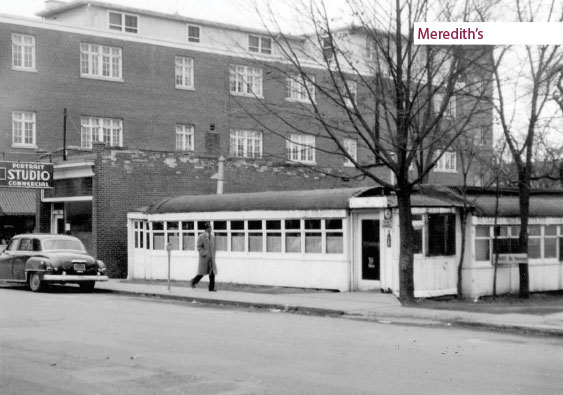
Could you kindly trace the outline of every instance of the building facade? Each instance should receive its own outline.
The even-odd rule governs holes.
[[[167,196],[215,193],[219,187],[223,193],[367,186],[374,183],[359,176],[344,155],[335,154],[336,144],[325,136],[317,123],[296,110],[292,123],[298,126],[290,130],[275,112],[263,112],[265,104],[286,113],[312,105],[303,91],[306,85],[291,77],[291,67],[267,32],[92,1],[81,0],[48,8],[40,14],[43,20],[0,15],[0,149],[4,160],[50,161],[55,164],[55,189],[43,191],[36,203],[36,230],[51,232],[70,232],[80,237],[92,253],[106,262],[110,276],[123,277],[127,275],[126,212]],[[452,150],[441,158],[428,182],[451,184],[460,183],[458,154]],[[373,163],[373,153],[356,140],[349,139],[342,142],[348,151],[362,163]],[[318,92],[314,104],[343,124],[346,116]],[[309,61],[304,65],[318,81],[328,78],[319,64]],[[353,99],[369,106],[369,90],[358,83]],[[305,53],[313,52],[305,38],[288,36],[290,43]],[[366,42],[360,31],[349,35],[351,42]],[[492,141],[492,130],[483,131],[483,147]],[[382,178],[390,179],[390,171],[382,167],[379,171]],[[365,58],[365,45],[350,46],[362,48],[355,56]],[[476,171],[469,179],[470,184],[480,182]]]

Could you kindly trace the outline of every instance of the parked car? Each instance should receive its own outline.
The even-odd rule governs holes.
[[[66,235],[48,234],[20,234],[12,238],[4,251],[0,253],[0,280],[27,283],[32,291],[37,292],[49,284],[58,284],[75,283],[85,290],[93,290],[96,281],[107,281],[106,268],[103,262],[95,259],[87,253],[82,242],[78,238]]]

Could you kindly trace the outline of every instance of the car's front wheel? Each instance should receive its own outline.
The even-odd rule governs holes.
[[[36,273],[32,273],[29,279],[29,286],[31,290],[31,291],[36,292],[41,291],[42,287],[43,289],[43,284],[41,276],[38,273],[34,272]]]
[[[80,282],[79,285],[81,290],[88,292],[93,290],[95,286],[95,281],[83,281],[85,282]]]

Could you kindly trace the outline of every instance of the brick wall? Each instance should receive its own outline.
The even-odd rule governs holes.
[[[109,150],[100,145],[94,145],[97,155],[93,188],[93,233],[94,255],[106,262],[110,277],[125,277],[127,273],[127,245],[126,216],[129,211],[145,206],[162,198],[187,194],[215,194],[217,190],[217,180],[211,177],[217,173],[217,158],[195,157],[173,152],[134,150]],[[251,192],[274,190],[291,190],[365,186],[374,184],[368,180],[344,180],[330,176],[305,168],[275,164],[265,161],[226,160],[225,165],[224,193]]]

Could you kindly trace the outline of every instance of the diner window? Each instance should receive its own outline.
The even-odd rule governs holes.
[[[562,262],[563,262],[563,225],[559,226],[559,261]]]
[[[228,251],[228,238],[227,225],[227,221],[213,221],[213,232],[215,236],[215,245],[217,251]]]
[[[475,261],[490,261],[490,237],[491,239],[490,230],[490,226],[479,225],[475,227]]]
[[[518,226],[496,226],[494,229],[493,250],[493,254],[510,254],[519,252],[519,242],[518,242],[520,227]]]
[[[339,254],[343,253],[343,236],[342,219],[325,219],[326,239],[326,253],[331,254]]]
[[[282,241],[281,220],[266,220],[266,252],[282,252]]]
[[[263,252],[263,241],[262,224],[262,220],[248,220],[248,252]]]
[[[285,238],[286,238],[285,251],[287,253],[301,253],[301,221],[298,219],[294,219],[292,220],[285,220],[285,231],[286,229]]]
[[[195,247],[197,234],[195,229],[195,225],[193,221],[181,221],[182,241],[182,250],[194,251]]]
[[[117,80],[121,80],[122,76],[122,49],[117,47],[106,46],[94,44],[82,43],[80,45],[80,73],[81,77]]]
[[[412,221],[414,232],[414,249],[413,254],[423,254],[423,234],[424,224],[422,215],[412,215]]]
[[[270,55],[272,54],[272,42],[271,38],[256,35],[252,35],[248,34],[248,48],[250,52],[259,53]]]
[[[546,225],[544,228],[544,258],[557,258],[557,225]]]
[[[165,250],[165,222],[151,222],[152,238],[152,250]]]
[[[175,59],[175,87],[178,89],[194,89],[194,60],[188,57],[176,56]]]
[[[321,220],[319,219],[304,219],[305,241],[305,253],[322,253],[322,243]]]
[[[17,34],[12,34],[12,67],[14,70],[27,71],[36,71],[35,60],[35,37],[31,35]]]
[[[528,226],[528,257],[531,259],[537,259],[542,258],[541,244],[542,242],[542,231],[541,226]]]
[[[134,226],[134,248],[143,249],[144,247],[144,238],[145,228],[146,222],[142,221],[135,221],[133,222]]]
[[[245,252],[245,221],[231,221],[231,252]]]
[[[195,25],[188,25],[188,41],[194,43],[200,43],[200,27]]]
[[[428,249],[427,256],[448,256],[455,255],[456,248],[455,244],[456,240],[455,225],[455,214],[428,214]]]
[[[252,97],[263,97],[263,84],[262,69],[254,67],[239,65],[231,65],[229,72],[229,87],[231,94]]]
[[[121,31],[131,33],[138,33],[138,16],[134,15],[116,12],[109,11],[109,29]]]

